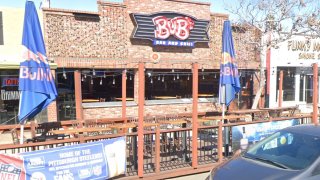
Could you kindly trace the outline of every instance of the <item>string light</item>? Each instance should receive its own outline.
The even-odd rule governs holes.
[[[115,85],[115,79],[113,75],[113,80],[112,84]]]
[[[190,79],[188,74],[187,80],[189,80]]]
[[[65,69],[63,69],[63,75],[64,79],[67,79],[67,77]]]
[[[152,85],[153,81],[152,76],[150,82]]]
[[[102,77],[100,80],[100,85],[102,85]]]
[[[94,77],[96,74],[96,73],[95,69],[93,69],[92,74]]]
[[[84,76],[85,80],[87,77],[85,73]]]
[[[175,82],[176,79],[174,75],[173,79]]]
[[[179,74],[177,74],[177,79],[179,79]]]
[[[164,82],[164,75],[162,78],[162,82]]]
[[[158,81],[160,81],[160,75],[158,75]]]
[[[130,74],[129,78],[131,82],[132,79],[132,76]]]
[[[91,85],[93,85],[93,79],[91,77]]]
[[[203,81],[205,79],[203,74],[202,77]]]
[[[81,81],[83,82],[84,81],[84,77],[82,75]]]

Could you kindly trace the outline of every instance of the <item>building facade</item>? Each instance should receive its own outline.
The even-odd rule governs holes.
[[[298,105],[300,110],[303,112],[312,112],[313,83],[313,70],[312,65],[319,62],[320,58],[320,42],[319,38],[305,35],[295,35],[290,39],[279,44],[276,48],[271,48],[270,61],[270,84],[276,84],[276,86],[270,86],[270,95],[269,97],[270,107],[277,107],[279,100],[279,79],[280,71],[283,71],[283,89],[282,93],[283,97],[283,106],[291,106]]]
[[[43,9],[45,39],[47,46],[48,57],[58,65],[56,76],[57,80],[59,97],[57,103],[59,120],[68,119],[73,119],[77,117],[76,110],[77,106],[75,94],[80,93],[82,113],[80,117],[85,119],[94,118],[121,117],[122,110],[121,93],[123,83],[122,76],[125,71],[126,79],[126,116],[137,116],[137,101],[139,85],[138,70],[138,64],[143,62],[145,70],[145,115],[155,115],[174,114],[184,112],[192,112],[192,65],[196,62],[199,66],[199,102],[198,107],[201,112],[218,110],[216,104],[218,97],[219,71],[221,56],[221,42],[223,21],[228,19],[228,15],[211,13],[209,3],[205,3],[185,0],[178,0],[170,1],[166,0],[156,1],[146,0],[142,1],[132,0],[121,3],[114,3],[103,1],[98,1],[98,12],[90,12],[59,9]],[[241,44],[241,38],[255,38],[256,32],[252,30],[241,32],[235,32],[234,37],[239,68],[243,71],[242,77],[244,84],[242,95],[233,106],[249,107],[254,95],[254,88],[257,84],[253,83],[258,76],[260,60],[259,56],[252,45]],[[178,17],[193,20],[194,29],[188,32],[190,36],[185,39],[176,34],[172,33],[168,35],[165,29],[158,33],[169,38],[157,41],[151,37],[155,35],[155,24],[151,24],[154,17],[165,17],[165,23],[172,22]],[[81,85],[79,89],[75,88],[76,83],[75,72],[81,73]],[[180,36],[186,36],[183,31]],[[182,30],[184,24],[180,24]]]
[[[24,17],[24,9],[20,8],[0,7],[0,85],[0,124],[13,124],[18,123],[18,114],[19,102],[20,94],[18,90],[19,82],[18,80],[19,76],[19,66],[22,59],[22,54],[23,50],[22,41],[23,21]],[[49,108],[41,113],[36,117],[39,121],[43,120],[48,119],[48,115],[47,110],[51,111],[49,114],[53,115],[50,119],[56,120],[56,108],[54,102]],[[42,11],[39,11],[38,13],[41,23],[42,21]],[[57,66],[51,62],[51,68],[54,70]]]
[[[98,7],[97,12],[93,12],[48,8],[44,8],[40,14],[40,19],[43,23],[44,36],[48,57],[56,79],[56,83],[59,96],[55,102],[50,104],[43,117],[35,117],[40,121],[51,121],[77,119],[93,119],[119,117],[123,115],[122,95],[126,96],[126,116],[136,117],[138,113],[139,75],[138,65],[143,63],[144,67],[145,105],[144,115],[166,115],[192,112],[192,95],[193,87],[192,80],[194,63],[198,65],[198,90],[199,94],[198,103],[198,111],[203,112],[219,110],[218,100],[219,84],[219,70],[220,66],[223,22],[228,19],[228,15],[210,12],[210,3],[185,0],[162,0],[158,1],[146,0],[124,0],[124,3],[113,3],[106,1],[97,1]],[[252,44],[243,44],[241,40],[250,38],[254,41],[258,41],[258,32],[252,29],[240,29],[233,26],[233,35],[239,70],[241,77],[242,90],[229,108],[250,108],[256,91],[259,86],[259,72],[260,58],[259,53]],[[15,43],[12,47],[15,52],[19,51],[22,33],[23,16],[24,10],[20,9],[20,14],[15,16],[20,20],[14,20],[19,27],[11,28],[12,24],[3,23],[5,45],[0,47],[2,56],[10,51],[1,49],[9,43],[5,39],[10,39],[10,43]],[[3,74],[10,75],[9,70],[13,72],[18,79],[19,57],[15,58],[7,58],[11,67],[5,66],[6,61],[2,60]],[[9,38],[6,28],[18,30],[13,33],[20,35]],[[18,99],[15,99],[14,109],[18,110]],[[8,81],[8,78],[1,77],[1,82]],[[8,90],[1,86],[1,92]],[[4,122],[7,118],[0,118]]]

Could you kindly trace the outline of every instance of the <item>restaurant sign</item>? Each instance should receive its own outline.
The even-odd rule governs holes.
[[[144,39],[151,40],[156,47],[156,45],[169,46],[173,46],[194,47],[195,43],[200,42],[209,43],[209,38],[208,33],[209,21],[205,20],[199,20],[191,16],[179,13],[167,12],[162,12],[148,15],[144,14],[130,14],[134,22],[135,26],[133,33],[132,38],[137,39]]]

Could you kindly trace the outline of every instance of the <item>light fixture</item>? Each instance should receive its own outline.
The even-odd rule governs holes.
[[[177,79],[179,79],[179,74],[177,74]]]
[[[87,77],[85,73],[84,76],[85,80]]]
[[[152,85],[153,81],[152,76],[150,82]]]
[[[92,71],[92,75],[95,76],[96,74],[96,72],[94,68]]]
[[[64,79],[67,79],[67,77],[65,69],[63,67],[63,75]]]
[[[164,82],[164,75],[162,78],[162,82]]]
[[[104,71],[104,76],[102,77],[106,78],[106,75]]]
[[[100,80],[100,85],[102,85],[102,77]]]
[[[132,80],[132,76],[130,74],[129,80],[130,78],[130,82]]]
[[[160,81],[160,75],[158,75],[158,81]]]
[[[217,78],[216,73],[214,77],[216,79]]]
[[[204,72],[204,69],[202,65],[202,72]]]
[[[112,84],[115,85],[115,79],[113,75],[113,80]]]
[[[190,79],[188,74],[187,80],[189,80]]]
[[[202,77],[203,81],[205,79],[203,74]]]
[[[176,79],[174,75],[173,79],[175,82]]]
[[[93,85],[93,79],[91,77],[91,85]]]
[[[81,81],[83,82],[84,81],[84,77],[82,75]]]

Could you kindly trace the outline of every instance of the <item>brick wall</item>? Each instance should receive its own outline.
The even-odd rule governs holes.
[[[146,105],[144,109],[144,115],[165,115],[183,113],[192,113],[192,104],[167,104],[163,105]],[[84,119],[105,118],[116,118],[121,117],[122,113],[122,109],[119,105],[119,107],[97,108],[90,108],[84,109]],[[198,106],[198,111],[201,112],[208,112],[218,110],[220,110],[220,106],[217,106],[212,103],[199,103]],[[127,117],[137,117],[138,115],[138,106],[131,106],[127,107]]]
[[[195,62],[199,63],[199,68],[212,69],[219,69],[221,57],[221,50],[223,21],[228,19],[228,15],[222,14],[210,13],[210,4],[186,0],[124,0],[124,3],[114,3],[98,0],[98,12],[88,12],[58,9],[44,9],[44,34],[49,58],[54,60],[60,68],[105,68],[109,69],[116,68],[122,69],[127,68],[137,69],[137,62],[146,62],[145,68],[176,69],[191,69],[191,64]],[[130,39],[134,26],[129,13],[141,13],[150,14],[162,11],[169,11],[186,14],[196,18],[210,21],[209,32],[210,41],[207,46],[201,45],[197,45],[194,49],[179,47],[153,47],[150,41],[143,41]],[[258,69],[260,61],[257,55],[257,52],[253,52],[254,44],[242,44],[241,39],[255,37],[256,31],[250,30],[243,33],[234,32],[235,47],[240,68],[245,69]],[[191,112],[192,103],[168,105],[145,106],[145,114],[173,114],[179,112]],[[111,107],[109,108],[84,109],[84,118],[94,118],[117,117],[121,116],[121,107]],[[211,103],[199,103],[199,111],[210,111],[215,110]],[[137,107],[128,107],[127,116],[137,116]],[[153,52],[160,54],[160,59],[158,63],[153,63],[150,57]],[[135,98],[137,98],[138,80],[139,79],[135,78]]]

